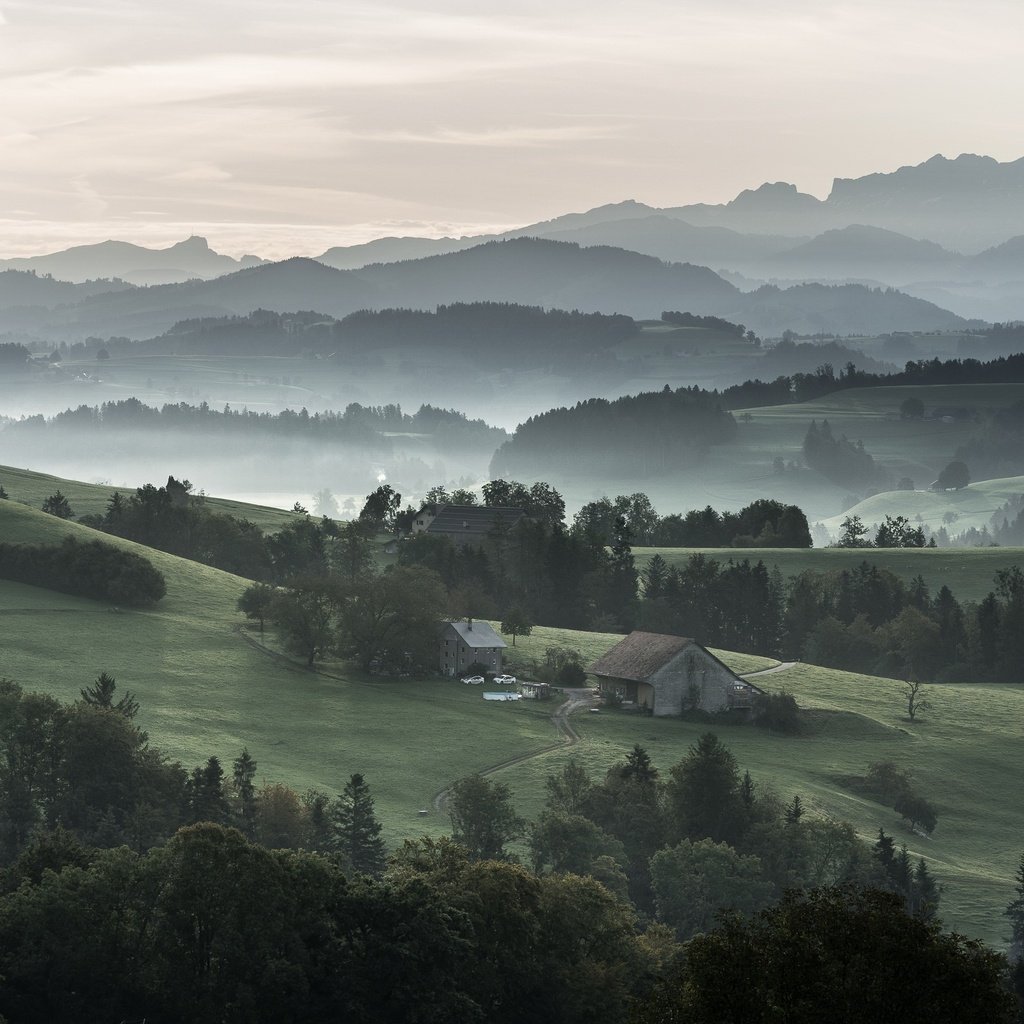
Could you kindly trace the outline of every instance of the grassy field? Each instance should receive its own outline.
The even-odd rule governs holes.
[[[160,749],[189,767],[216,753],[228,765],[245,745],[258,763],[261,780],[286,782],[301,792],[312,785],[337,793],[353,772],[366,773],[390,840],[448,827],[433,811],[424,819],[416,813],[452,780],[554,741],[549,708],[531,704],[493,704],[456,682],[368,681],[355,673],[335,678],[284,665],[247,644],[237,630],[243,620],[233,607],[247,582],[220,571],[110,538],[147,555],[168,578],[168,596],[152,611],[116,610],[100,603],[0,580],[0,675],[16,679],[25,689],[42,691],[70,701],[103,670],[108,672],[141,700],[140,722]],[[11,542],[54,542],[66,533],[93,539],[93,532],[9,501],[0,503],[0,536]]]
[[[637,566],[641,570],[654,554],[660,554],[670,565],[683,566],[694,553],[702,553],[719,561],[761,560],[770,568],[777,566],[786,578],[807,570],[826,571],[854,567],[865,561],[891,571],[906,582],[921,574],[933,594],[946,584],[958,599],[980,601],[993,589],[993,579],[997,570],[1014,565],[1024,566],[1024,549],[1004,547],[987,548],[863,549],[819,548],[806,549],[754,548],[634,548]]]
[[[0,482],[12,501],[40,508],[44,500],[59,489],[69,500],[76,516],[104,513],[113,492],[118,491],[127,496],[135,494],[135,489],[76,481],[30,470],[0,465]],[[279,509],[213,497],[206,497],[207,505],[216,512],[250,520],[266,532],[276,532],[294,518],[296,514]],[[167,479],[139,481],[139,487],[146,483],[163,486]]]
[[[244,641],[234,603],[246,582],[214,569],[143,549],[168,578],[168,596],[152,611],[129,611],[0,580],[0,674],[68,701],[104,670],[141,701],[140,723],[163,751],[190,767],[215,754],[228,764],[245,745],[258,762],[260,779],[337,792],[353,771],[366,774],[390,843],[411,835],[444,833],[449,823],[430,804],[434,795],[458,777],[549,747],[557,740],[550,718],[558,703],[492,703],[458,682],[369,679],[333,663],[317,674],[274,658]],[[948,924],[997,944],[1005,937],[1002,918],[1024,829],[1024,810],[1018,796],[1024,687],[932,686],[932,711],[913,725],[904,720],[898,683],[800,665],[761,679],[764,686],[789,689],[810,712],[812,731],[800,739],[771,736],[751,728],[721,727],[722,738],[756,779],[788,800],[796,792],[814,812],[846,818],[868,839],[882,826],[927,860],[947,887],[942,912]],[[532,818],[543,806],[544,778],[575,755],[598,777],[639,741],[665,773],[708,726],[604,711],[574,719],[583,741],[572,748],[558,747],[496,773],[513,788],[519,813]],[[890,759],[912,770],[916,785],[939,809],[939,826],[930,840],[907,832],[894,812],[844,790],[837,777],[863,772],[870,761]],[[67,533],[94,538],[94,533],[8,500],[0,503],[0,537],[13,542],[54,542]],[[515,657],[524,666],[550,646],[575,647],[588,663],[618,640],[617,636],[540,628],[516,642]],[[739,672],[773,665],[770,660],[718,652]]]
[[[847,516],[858,515],[866,526],[881,524],[886,515],[903,515],[913,523],[922,525],[927,533],[936,531],[944,526],[952,537],[972,527],[979,530],[990,526],[993,515],[997,514],[1010,499],[1017,498],[1024,494],[1024,476],[979,481],[959,490],[941,491],[920,490],[884,492],[866,499],[843,513],[821,522],[836,538],[841,532],[841,524]],[[1011,522],[1016,514],[1014,510],[1008,515]]]
[[[798,793],[810,812],[850,821],[865,840],[873,841],[880,826],[909,848],[914,857],[923,856],[945,887],[940,915],[948,926],[1002,947],[1007,934],[1002,911],[1012,894],[1012,877],[1024,843],[1024,809],[1017,792],[1022,747],[1020,725],[1024,712],[1024,686],[932,686],[932,709],[913,723],[906,721],[898,682],[799,664],[791,669],[760,678],[760,685],[793,692],[811,724],[807,735],[794,738],[768,735],[754,728],[738,726],[713,727],[758,785],[769,786],[786,802]],[[597,779],[639,741],[664,775],[710,726],[668,718],[651,718],[606,711],[573,719],[583,741],[572,748],[555,750],[497,775],[512,788],[519,812],[531,818],[543,808],[544,779],[575,756]],[[940,821],[931,838],[911,832],[894,811],[842,788],[841,776],[862,775],[870,762],[889,759],[910,771],[915,787],[936,805]]]

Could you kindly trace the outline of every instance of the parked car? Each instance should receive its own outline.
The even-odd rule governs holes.
[[[493,683],[499,685],[515,685],[517,681],[516,677],[511,675],[504,674],[494,676]]]
[[[468,685],[482,685],[484,682],[484,677],[477,675],[461,678],[461,683]]]

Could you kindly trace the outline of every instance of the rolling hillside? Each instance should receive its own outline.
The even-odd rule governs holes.
[[[168,596],[152,611],[132,612],[7,582],[0,582],[0,622],[5,630],[0,673],[28,688],[71,700],[103,670],[141,702],[140,723],[157,746],[189,767],[216,753],[227,764],[245,747],[258,760],[260,781],[284,781],[301,792],[311,785],[336,793],[353,771],[366,773],[390,843],[404,836],[447,831],[447,822],[433,808],[431,798],[456,778],[508,761],[497,776],[512,786],[520,813],[532,817],[542,808],[544,776],[575,755],[597,776],[641,742],[664,772],[680,758],[708,725],[603,712],[573,720],[582,741],[570,749],[559,745],[549,717],[556,705],[489,703],[455,681],[369,680],[336,663],[311,673],[259,646],[259,635],[243,630],[233,604],[246,582],[210,568],[140,548],[168,578]],[[735,726],[718,730],[743,767],[787,801],[797,791],[812,812],[849,819],[867,840],[883,827],[928,861],[947,888],[942,909],[947,924],[1000,945],[1004,935],[1000,913],[1008,898],[1024,820],[1016,786],[1024,687],[933,686],[933,711],[912,725],[903,720],[898,683],[802,665],[762,678],[769,687],[789,689],[810,712],[808,735],[786,739]],[[839,777],[861,773],[872,760],[892,759],[913,772],[915,785],[938,806],[939,826],[929,840],[906,831],[895,813],[845,790]],[[0,535],[13,542],[53,542],[68,534],[95,537],[91,532],[7,500],[0,503]],[[552,645],[575,646],[592,659],[617,640],[615,635],[540,629],[518,642],[514,654],[525,665]],[[723,653],[741,671],[757,670],[767,661]]]

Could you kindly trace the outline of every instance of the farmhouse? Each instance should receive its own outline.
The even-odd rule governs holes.
[[[500,674],[502,667],[502,652],[507,646],[488,623],[469,619],[444,623],[440,640],[439,661],[441,671],[446,675],[453,676],[462,673],[475,663],[483,664],[491,673]]]
[[[459,547],[469,545],[480,546],[489,538],[508,532],[524,518],[525,512],[519,508],[500,506],[486,506],[446,504],[439,506],[432,512],[429,507],[422,508],[413,521],[411,530],[413,534],[425,533],[430,536],[447,536]]]
[[[593,664],[590,671],[597,676],[601,692],[648,709],[656,716],[667,716],[697,709],[709,712],[751,708],[755,697],[764,692],[739,677],[707,650],[692,639],[668,635],[634,631],[617,644]]]

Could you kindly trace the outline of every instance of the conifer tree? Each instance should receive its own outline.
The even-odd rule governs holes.
[[[232,785],[240,805],[241,830],[250,839],[255,839],[257,809],[254,783],[257,767],[256,762],[248,752],[247,747],[243,750],[233,763]]]
[[[386,847],[380,836],[381,826],[375,815],[373,801],[363,775],[353,774],[333,807],[331,818],[333,847],[346,857],[354,871],[371,876],[381,875],[386,866]]]

